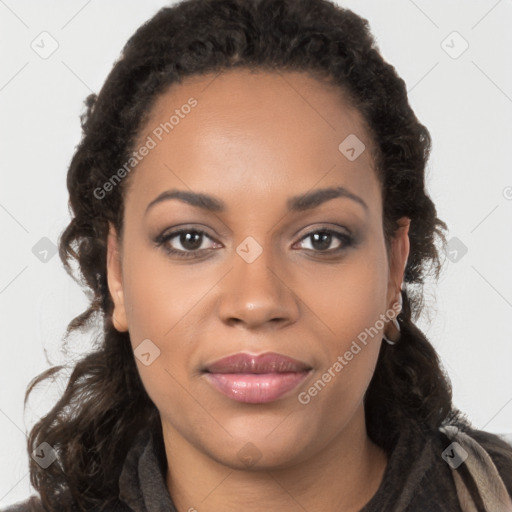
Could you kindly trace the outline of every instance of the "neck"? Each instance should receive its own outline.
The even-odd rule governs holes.
[[[282,465],[278,468],[250,469],[239,469],[217,461],[200,451],[176,432],[163,425],[165,446],[168,463],[167,486],[178,512],[211,512],[222,510],[227,512],[242,510],[249,512],[265,510],[271,512],[284,512],[300,510],[322,510],[326,512],[358,512],[376,493],[381,482],[387,462],[386,454],[367,437],[364,421],[364,411],[362,407],[346,427],[314,456],[293,465]]]

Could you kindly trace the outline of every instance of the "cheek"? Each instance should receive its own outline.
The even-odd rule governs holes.
[[[185,266],[172,266],[154,250],[143,249],[133,252],[125,261],[125,298],[131,343],[135,353],[137,367],[144,387],[161,414],[168,417],[176,410],[183,417],[178,421],[193,422],[197,412],[191,405],[190,395],[186,391],[189,387],[189,374],[195,349],[193,341],[197,338],[190,333],[192,319],[201,306],[200,298],[212,287],[204,278],[191,278],[192,273],[186,271]],[[138,345],[144,342],[149,348],[150,364],[145,364],[144,358],[137,358]]]
[[[199,266],[171,264],[158,250],[147,248],[140,248],[124,260],[124,292],[131,343],[137,356],[137,347],[145,340],[149,340],[158,348],[154,349],[158,356],[149,367],[137,361],[140,375],[150,395],[161,391],[165,393],[174,378],[183,384],[189,377],[189,372],[194,363],[198,348],[196,340],[206,337],[199,334],[200,320],[205,318],[206,313],[203,309],[207,302],[206,295],[218,280],[218,276],[198,271]]]
[[[194,307],[207,290],[208,286],[204,274],[200,275],[193,267],[188,269],[186,265],[173,265],[165,259],[159,249],[142,248],[124,259],[124,289],[130,335],[134,344],[140,339],[149,338],[154,338],[155,342],[162,342],[173,335],[187,315]]]
[[[376,251],[362,251],[352,260],[330,272],[319,271],[315,273],[314,287],[309,286],[309,304],[322,325],[322,337],[317,346],[323,351],[323,366],[319,368],[303,396],[303,403],[311,401],[321,408],[342,407],[348,412],[354,408],[362,399],[374,371],[382,341],[382,331],[385,326],[381,316],[387,311],[387,260],[382,254]]]
[[[306,302],[323,326],[322,333],[326,333],[331,341],[330,346],[338,352],[348,346],[358,335],[376,324],[381,314],[386,311],[387,283],[387,261],[377,250],[370,250],[356,253],[339,266],[328,269],[318,269],[307,285],[305,281],[303,287],[307,287]],[[382,322],[378,322],[377,329],[382,328]]]

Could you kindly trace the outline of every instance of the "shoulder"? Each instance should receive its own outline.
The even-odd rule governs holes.
[[[1,510],[1,512],[46,512],[39,498],[35,496],[32,496],[29,498],[11,505],[6,508]]]
[[[505,504],[512,508],[512,446],[496,434],[476,429],[468,425],[460,424],[458,425],[443,425],[439,430],[445,440],[444,445],[443,458],[451,466],[458,493],[470,494],[493,506],[491,509],[502,509],[498,507]]]
[[[0,509],[0,512],[50,512],[42,504],[41,499],[37,496],[34,495],[22,501],[13,504],[5,508]],[[96,509],[90,512],[132,512],[132,509],[121,503],[117,503],[111,506],[105,505],[101,509]],[[64,512],[62,508],[58,508],[59,512]],[[52,509],[52,511],[56,509]]]
[[[494,463],[510,495],[512,496],[512,446],[499,436],[485,431],[470,429],[466,433],[482,446],[489,455]]]

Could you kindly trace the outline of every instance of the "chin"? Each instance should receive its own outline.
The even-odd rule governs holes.
[[[315,447],[315,437],[318,439],[320,436],[314,436],[310,438],[304,436],[306,429],[297,424],[282,429],[284,422],[279,425],[283,418],[274,418],[273,426],[263,428],[253,425],[233,431],[231,427],[227,430],[237,433],[231,438],[227,435],[220,439],[214,439],[202,440],[206,443],[202,451],[211,453],[210,456],[219,462],[233,469],[259,471],[280,469],[292,466],[308,458]]]
[[[263,445],[257,442],[255,443],[251,441],[240,442],[231,447],[227,447],[220,453],[210,453],[210,457],[216,460],[225,466],[234,470],[245,471],[266,471],[284,469],[292,466],[300,462],[300,459],[304,458],[304,451],[295,444],[281,445],[276,449],[274,445]]]

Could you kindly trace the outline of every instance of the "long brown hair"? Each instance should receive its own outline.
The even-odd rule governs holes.
[[[72,219],[59,240],[59,253],[67,271],[91,294],[89,308],[69,323],[67,333],[91,331],[92,326],[103,325],[96,347],[75,365],[60,401],[31,429],[28,444],[29,452],[45,440],[58,454],[57,462],[44,470],[30,458],[31,481],[47,510],[100,510],[116,504],[119,475],[125,454],[136,434],[144,428],[159,430],[159,414],[140,381],[127,333],[118,333],[112,323],[113,304],[106,283],[106,251],[109,220],[121,233],[123,222],[123,195],[126,179],[100,200],[94,192],[129,159],[137,136],[157,96],[185,76],[246,66],[276,71],[293,70],[325,77],[338,87],[363,116],[376,147],[375,162],[383,193],[383,229],[388,250],[400,216],[410,217],[410,252],[404,276],[403,309],[399,317],[402,332],[401,341],[392,347],[383,342],[374,375],[365,397],[368,435],[389,452],[401,429],[414,422],[420,429],[436,429],[447,417],[454,416],[450,386],[433,347],[415,324],[423,307],[423,285],[426,278],[438,278],[441,267],[440,250],[445,243],[446,224],[437,217],[435,206],[425,190],[424,173],[432,142],[428,130],[420,123],[409,105],[405,83],[380,54],[365,19],[326,0],[187,0],[161,10],[139,28],[128,41],[99,93],[88,96],[82,122],[83,136],[69,166],[67,181]],[[36,385],[57,375],[63,368],[54,366],[34,379],[28,387],[26,399]],[[73,261],[79,265],[76,277],[72,268]]]

